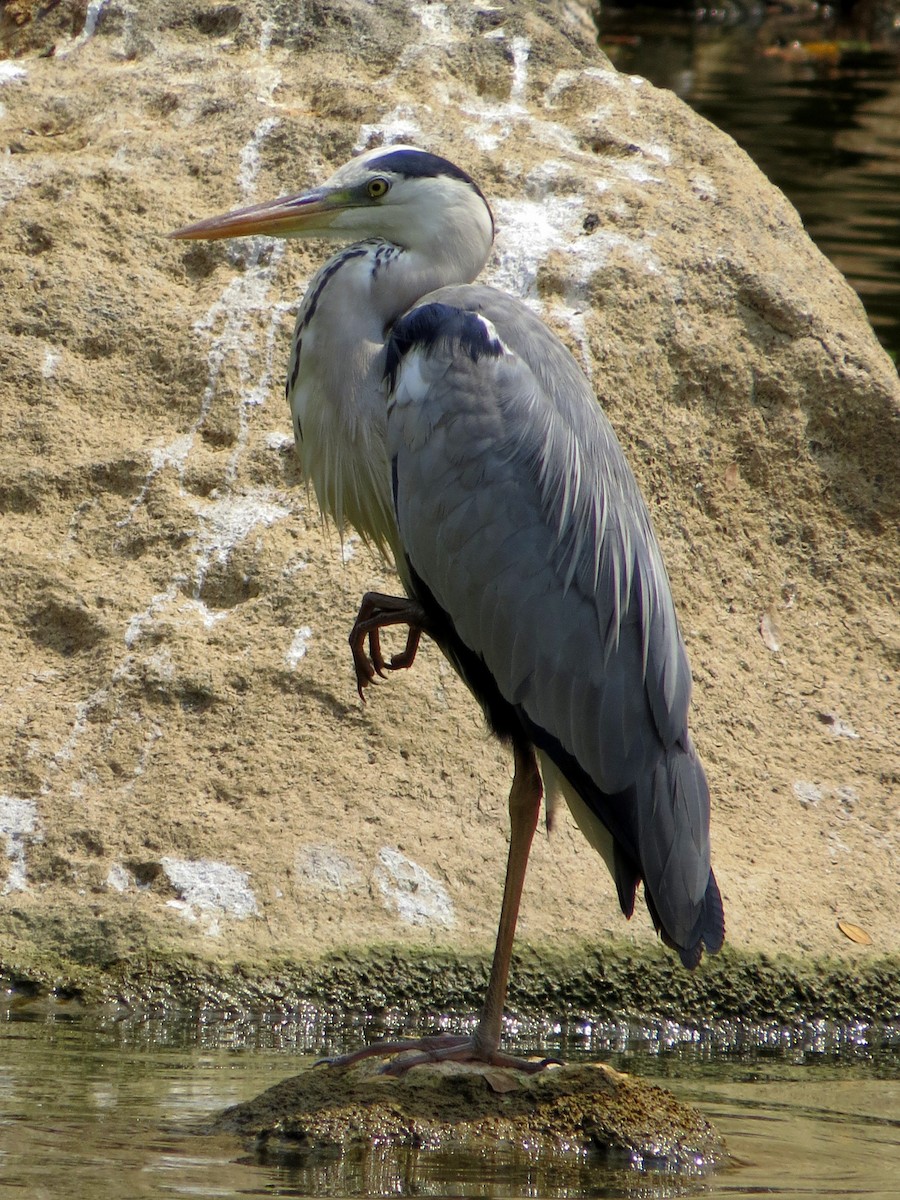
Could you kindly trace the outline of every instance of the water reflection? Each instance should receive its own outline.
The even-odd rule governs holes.
[[[255,1095],[310,1063],[310,1057],[417,1024],[402,1013],[350,1014],[303,1005],[281,1012],[207,1011],[140,1014],[84,1012],[74,1005],[37,1001],[7,1012],[0,1028],[0,1189],[16,1195],[88,1200],[170,1195],[231,1196],[408,1195],[585,1197],[590,1196],[666,1197],[696,1193],[735,1200],[764,1192],[786,1199],[796,1196],[892,1196],[900,1161],[900,1026],[811,1022],[781,1027],[731,1023],[693,1027],[662,1021],[510,1022],[509,1039],[520,1052],[563,1050],[569,1058],[602,1057],[620,1068],[657,1078],[704,1110],[722,1131],[737,1162],[735,1168],[705,1180],[570,1161],[521,1161],[506,1151],[491,1155],[443,1155],[412,1151],[349,1156],[324,1162],[259,1160],[228,1138],[201,1137],[191,1131],[211,1113]],[[433,1014],[422,1023],[431,1028],[464,1028],[467,1020]]]
[[[671,90],[733,137],[795,204],[812,238],[847,277],[860,296],[881,342],[896,356],[900,350],[900,28],[893,3],[863,3],[844,9],[803,2],[789,5],[734,4],[700,7],[693,13],[602,7],[599,42],[618,66]]]
[[[613,1019],[579,1017],[563,1020],[505,1017],[504,1042],[514,1054],[551,1054],[568,1060],[601,1059],[629,1073],[659,1075],[671,1064],[678,1071],[710,1069],[715,1076],[724,1070],[733,1079],[735,1067],[814,1066],[848,1072],[856,1067],[868,1077],[900,1079],[900,1022],[801,1020],[785,1023],[728,1019],[687,1024],[665,1018],[623,1016]],[[374,1012],[327,1008],[307,1001],[285,1009],[254,1010],[238,1008],[85,1009],[76,1001],[43,998],[0,1001],[0,1029],[5,1024],[8,1036],[28,1036],[21,1026],[41,1025],[43,1039],[65,1043],[71,1028],[125,1051],[164,1048],[243,1052],[272,1051],[319,1058],[383,1038],[473,1032],[477,1016],[386,1008]]]

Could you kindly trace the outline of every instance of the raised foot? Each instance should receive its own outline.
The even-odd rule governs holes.
[[[419,604],[404,597],[394,597],[379,593],[370,592],[365,594],[349,637],[360,698],[364,700],[364,689],[374,681],[377,675],[383,677],[386,670],[408,669],[414,662],[420,639],[425,627],[426,615]],[[382,654],[380,643],[380,629],[403,624],[410,627],[404,651],[394,654],[387,663]]]
[[[478,1048],[475,1036],[457,1035],[435,1035],[422,1038],[377,1042],[361,1049],[337,1056],[320,1060],[315,1064],[333,1067],[351,1066],[369,1057],[389,1057],[401,1054],[405,1056],[381,1067],[381,1073],[396,1076],[402,1075],[415,1066],[444,1062],[475,1062],[497,1067],[511,1068],[533,1074],[552,1064],[562,1065],[561,1060],[549,1056],[539,1060],[513,1056],[496,1050]]]

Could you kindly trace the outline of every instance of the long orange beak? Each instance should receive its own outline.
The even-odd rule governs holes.
[[[320,189],[306,193],[286,196],[208,218],[172,232],[168,236],[175,239],[212,240],[258,234],[280,237],[309,236],[328,233],[329,227],[337,214],[348,205],[345,194]]]

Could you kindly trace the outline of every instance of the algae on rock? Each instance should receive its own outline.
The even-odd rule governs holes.
[[[695,1174],[721,1163],[726,1153],[721,1138],[700,1113],[665,1090],[598,1064],[550,1066],[535,1074],[477,1064],[449,1063],[417,1066],[399,1077],[384,1075],[370,1059],[348,1068],[314,1067],[277,1084],[254,1099],[225,1110],[210,1124],[210,1131],[236,1133],[259,1154],[288,1156],[293,1160],[312,1159],[336,1152],[352,1155],[362,1149],[407,1148],[473,1155],[502,1152],[511,1164],[526,1161],[578,1165],[588,1170],[592,1162],[617,1162]]]

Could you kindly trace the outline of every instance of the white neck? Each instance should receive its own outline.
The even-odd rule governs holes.
[[[482,237],[466,239],[445,225],[441,236],[428,238],[422,248],[404,248],[378,238],[351,245],[330,259],[313,278],[299,312],[289,373],[288,394],[294,421],[294,431],[303,475],[314,486],[320,506],[341,528],[350,523],[365,540],[392,557],[402,573],[404,563],[392,505],[390,471],[385,444],[385,412],[384,361],[387,338],[396,319],[429,293],[445,285],[471,282],[483,265],[490,247],[492,230],[485,226]],[[299,367],[295,363],[299,339]]]

